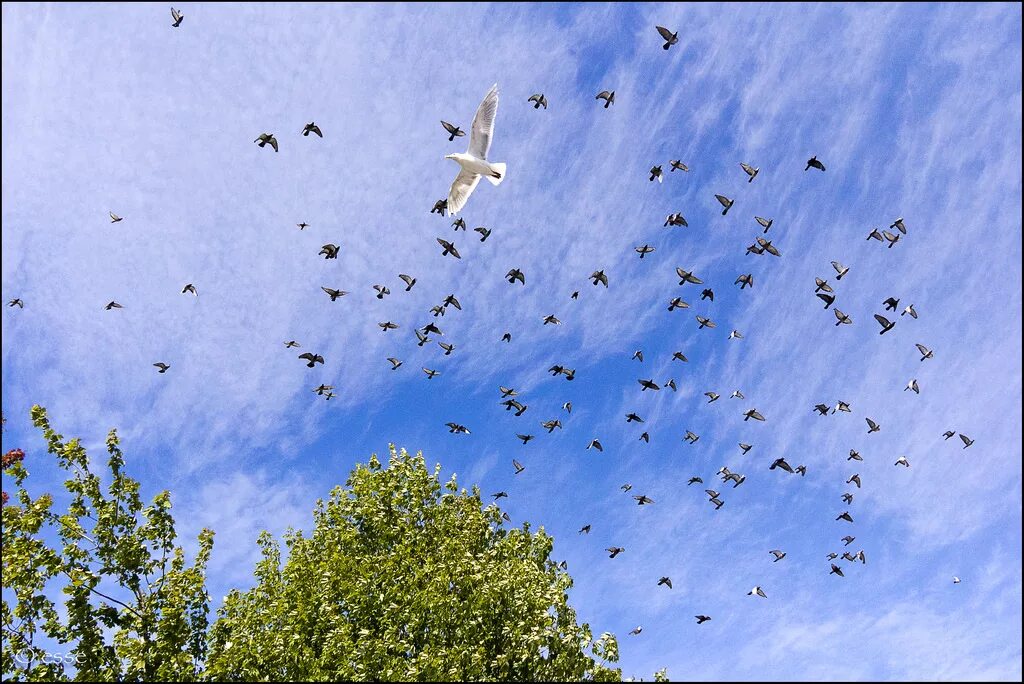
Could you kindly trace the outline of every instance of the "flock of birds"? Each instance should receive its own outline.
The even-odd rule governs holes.
[[[506,164],[487,161],[499,99],[497,84],[486,93],[470,126],[468,152],[445,155],[461,166],[446,198],[436,201],[430,213],[455,215],[462,210],[482,177],[497,187],[506,175]],[[837,306],[839,284],[851,269],[838,261],[831,261],[835,284],[816,276],[814,294],[835,316],[835,326],[852,325],[855,321]],[[774,219],[754,216],[761,232],[746,249],[747,254],[783,257],[778,247],[764,237],[774,225]],[[451,356],[457,345],[439,338],[445,333],[434,321],[412,329],[419,348],[435,340],[445,356]],[[903,217],[895,219],[886,230],[872,229],[866,239],[886,244],[891,249],[909,234]],[[825,555],[830,575],[845,577],[844,568],[835,561],[866,564],[865,550],[829,552]],[[499,388],[501,405],[516,417],[522,417],[530,407],[517,389],[503,385]],[[881,304],[892,317],[899,310],[899,320],[915,320],[919,315],[912,302],[901,309],[899,298],[889,297]],[[808,470],[804,464],[792,465],[783,456],[772,461],[767,470],[804,477]],[[849,402],[839,400],[815,405],[812,410],[823,416],[854,412]],[[660,383],[651,378],[637,378],[641,392],[678,391],[673,377]],[[461,302],[451,293],[428,311],[437,320],[451,309],[462,310]],[[746,482],[746,476],[723,465],[715,475],[734,490]],[[854,524],[850,509],[856,494],[852,489],[840,497],[847,508],[835,517],[836,523]],[[681,267],[675,269],[679,286],[706,284],[696,274]],[[296,356],[310,369],[326,363],[323,354],[305,350]],[[453,241],[437,237],[442,257],[463,258]],[[708,503],[718,511],[726,502],[726,497],[712,486],[704,490]],[[557,363],[547,370],[553,376],[573,381],[577,370]],[[879,312],[874,315],[881,336],[893,330],[898,323]],[[280,144],[273,133],[262,133],[253,141],[261,148],[268,146],[277,152]],[[526,275],[518,268],[511,268],[505,277],[510,286],[526,286]],[[678,43],[678,34],[658,25],[657,30],[667,50]],[[467,135],[460,126],[441,120],[449,142]],[[328,260],[337,259],[342,246],[327,242],[317,254]],[[595,270],[588,278],[593,286],[609,287],[609,278],[603,270]],[[319,383],[312,391],[328,401],[336,396],[333,385]],[[668,215],[664,227],[687,227],[687,220],[680,212]],[[743,422],[768,420],[755,406],[742,411]],[[526,100],[535,109],[548,109],[546,94],[535,93]],[[749,184],[757,178],[760,168],[744,162],[739,165]],[[742,290],[755,285],[753,273],[743,273],[733,282]],[[347,291],[321,285],[322,290],[333,303],[347,295]],[[596,95],[606,109],[615,103],[615,90],[604,90]],[[663,183],[666,175],[661,164],[651,167],[648,180]],[[966,435],[949,429],[943,436],[947,441],[957,435],[966,449],[975,442]],[[539,423],[548,434],[563,428],[560,417]],[[696,315],[697,329],[715,329],[717,322],[706,316]],[[445,424],[451,434],[471,434],[469,427],[454,421]],[[414,275],[397,274],[407,293],[418,283]],[[669,173],[691,171],[681,159],[669,160]],[[691,308],[679,295],[668,302],[668,311]],[[863,484],[860,474],[854,471],[843,483],[860,490]],[[813,155],[803,170],[827,171],[825,165]],[[725,195],[715,194],[725,216],[735,201]],[[392,295],[387,284],[372,284],[378,300]],[[310,121],[300,134],[324,137],[320,127]],[[934,350],[917,342],[921,362],[934,358]],[[402,328],[400,324],[388,319],[377,324],[383,333]],[[642,426],[646,421],[638,412],[625,414],[626,423]],[[868,435],[880,432],[882,425],[865,415]],[[562,325],[562,321],[552,314],[540,317],[541,325]],[[195,284],[189,282],[180,290],[182,295],[200,296]],[[641,506],[656,504],[645,493],[631,496]],[[656,249],[646,244],[634,248],[642,260]],[[537,437],[529,431],[515,433],[524,446]],[[783,549],[770,549],[773,564],[788,557]],[[760,584],[747,592],[750,597],[769,598]],[[469,229],[461,216],[451,223],[456,233]],[[473,229],[484,243],[493,232],[482,226]],[[623,546],[605,548],[612,560],[627,550]],[[441,374],[438,370],[424,366],[420,368],[429,381]],[[682,441],[694,445],[701,437],[688,429]],[[919,381],[911,377],[904,391],[921,392]],[[700,300],[715,301],[712,287],[703,287]],[[392,371],[400,369],[404,362],[396,357],[386,357]],[[172,7],[173,27],[180,27],[184,16]],[[661,575],[656,584],[672,590],[672,578]],[[594,437],[585,449],[603,451],[601,440]],[[708,404],[721,400],[719,392],[704,392]],[[685,353],[675,350],[670,360],[688,363]],[[850,449],[847,461],[865,461],[858,451]],[[527,468],[517,459],[511,459],[516,476]],[[159,360],[153,364],[162,375],[172,366]],[[912,464],[901,454],[893,465],[909,468]],[[857,537],[848,534],[840,538],[845,550]],[[739,442],[742,456],[754,449],[751,443]],[[104,305],[105,310],[122,309],[122,305],[113,300]],[[20,297],[8,301],[10,307],[25,308]],[[297,340],[283,342],[286,349],[302,348]],[[692,476],[686,485],[705,484],[701,476]],[[711,616],[700,614],[694,616],[699,625],[711,620]],[[650,432],[642,430],[637,440],[650,443]],[[644,363],[643,350],[636,350],[631,359]],[[743,333],[733,329],[727,339],[743,339]],[[727,399],[747,399],[737,388]],[[589,534],[593,526],[588,523],[579,528],[579,534]],[[572,413],[572,402],[561,404],[566,416]],[[125,219],[111,211],[110,221],[117,224]],[[501,490],[492,495],[495,501],[509,496]],[[501,341],[511,342],[511,332],[504,332]],[[620,489],[629,493],[633,486],[627,482]],[[310,225],[301,221],[296,226],[303,231]],[[643,626],[637,626],[630,634],[640,634]],[[569,298],[577,300],[580,291],[574,291]]]

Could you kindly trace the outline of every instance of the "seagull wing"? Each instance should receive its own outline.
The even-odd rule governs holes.
[[[447,201],[447,205],[449,214],[454,214],[461,210],[476,187],[480,180],[481,176],[462,169],[453,182],[450,189]],[[474,121],[474,135],[476,130]]]
[[[498,102],[498,89],[496,83],[488,92],[479,106],[473,121],[472,126],[468,153],[480,159],[486,159],[490,147],[493,128]],[[451,203],[448,210],[452,212]]]

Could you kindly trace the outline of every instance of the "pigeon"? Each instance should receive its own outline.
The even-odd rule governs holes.
[[[508,494],[504,491],[500,491],[491,495],[493,497],[495,501],[501,498],[508,498]]]
[[[745,289],[748,286],[752,287],[754,283],[752,274],[743,274],[738,277],[734,283],[735,284],[741,284],[741,290]]]
[[[910,464],[909,463],[905,456],[900,456],[894,464],[895,465],[902,465],[905,467],[909,468]]]
[[[474,228],[474,231],[481,235],[480,242],[483,242],[491,235],[492,231],[482,226]]]
[[[880,430],[880,426],[876,422],[869,418],[865,418],[867,424],[869,429],[868,435],[874,432],[878,432]]]
[[[561,321],[553,315],[548,315],[543,318],[543,325],[551,324],[556,325],[560,325]]]
[[[109,303],[105,305],[104,309],[106,310],[110,310],[114,308],[122,308],[124,307],[115,301],[110,301]]]
[[[888,247],[891,249],[899,240],[901,235],[891,233],[888,231],[882,231],[882,234],[885,240],[889,242]]]
[[[198,297],[198,293],[196,288],[191,282],[182,288],[181,294],[185,294],[188,293],[194,296]]]
[[[836,574],[842,577],[844,576],[843,572],[840,567],[831,562],[831,570],[829,574]]]
[[[642,631],[642,626],[638,626],[629,632],[630,635],[639,635]]]
[[[859,490],[861,487],[861,480],[859,474],[853,474],[845,483],[855,483]]]
[[[441,123],[443,127],[450,135],[448,140],[449,142],[453,141],[455,137],[461,137],[465,136],[465,132],[458,127],[452,124],[442,120]]]
[[[644,441],[644,442],[649,444],[650,440],[649,433],[647,432],[643,432],[638,439],[638,441]]]
[[[970,447],[975,441],[965,435],[960,432],[959,437],[964,444],[964,449]]]
[[[329,392],[335,388],[329,385],[322,384],[312,390],[319,396]]]
[[[711,403],[717,400],[718,399],[720,395],[714,392],[705,392],[704,395],[708,397],[709,401],[706,403]]]
[[[731,331],[728,339],[743,339],[744,336],[738,330],[735,330]]]
[[[832,261],[831,263],[833,267],[837,274],[837,281],[843,279],[841,278],[849,272],[849,268],[837,261]]]
[[[824,293],[819,293],[815,295],[825,303],[824,309],[828,309],[834,302],[835,296]]]
[[[515,469],[515,474],[519,474],[525,470],[525,467],[520,463],[517,460],[513,459],[512,462]]]
[[[714,504],[716,508],[716,510],[720,509],[724,503],[725,502],[717,498],[711,498],[708,502]]]
[[[703,624],[703,623],[712,619],[710,616],[702,615],[696,615],[695,617],[697,621],[698,624]]]
[[[866,558],[865,554],[863,550],[859,550],[855,557],[855,558],[861,562],[862,564],[866,564]]]
[[[841,324],[852,324],[852,319],[846,314],[836,307],[833,311],[837,320],[835,325],[838,326]]]
[[[548,103],[543,93],[539,93],[537,94],[533,94],[529,99],[528,97],[528,102],[534,102],[534,109],[539,109],[542,105],[546,111]]]
[[[506,407],[506,411],[509,411],[516,408],[515,416],[520,416],[524,413],[528,406],[517,401],[513,399],[508,399],[502,403]]]
[[[705,489],[705,493],[712,499],[717,498],[720,494],[716,491],[711,489]]]
[[[775,556],[773,563],[783,559],[786,555],[786,553],[780,550],[772,550],[768,552]]]
[[[687,283],[698,284],[703,284],[703,281],[691,272],[685,270],[678,266],[675,271],[680,279],[679,284],[681,287]]]
[[[406,274],[399,274],[398,277],[406,283],[405,291],[407,292],[411,290],[414,285],[416,284],[417,280],[411,276]]]
[[[413,331],[414,332],[418,340],[417,346],[423,347],[429,340],[428,336],[422,333],[418,329]]]
[[[856,450],[852,449],[849,452],[848,461],[851,460],[863,461],[863,457]]]
[[[752,445],[743,443],[739,443],[739,447],[740,447],[743,454],[745,455],[752,449]]]
[[[428,379],[432,379],[436,376],[440,374],[440,372],[433,369],[425,368],[427,367],[422,367],[423,372],[427,375]]]
[[[644,359],[642,350],[636,350],[633,355],[631,360],[638,360],[642,363]]]
[[[446,155],[445,158],[455,161],[460,165],[461,169],[450,189],[447,202],[449,214],[454,215],[462,209],[483,175],[494,186],[500,185],[506,174],[506,163],[487,162],[487,155],[490,148],[498,102],[498,89],[496,83],[486,94],[475,115],[471,129],[469,146],[467,152]]]
[[[818,411],[821,416],[827,416],[829,412],[829,407],[825,404],[816,404],[813,410]]]
[[[593,439],[586,448],[588,450],[594,448],[599,451],[603,452],[603,447],[598,439]]]
[[[571,413],[572,409],[572,403],[568,401],[564,403],[563,402],[562,409],[568,411],[566,412]]]
[[[672,589],[672,583],[670,577],[661,577],[658,582],[656,586],[666,586],[670,589]]]
[[[392,370],[396,370],[402,365],[402,361],[394,357],[388,357],[387,359],[392,365]]]
[[[446,423],[446,425],[449,429],[450,433],[455,434],[470,434],[470,430],[464,426],[453,422]]]
[[[444,216],[447,210],[448,206],[448,199],[440,199],[436,201],[431,210],[430,213],[437,213]]]
[[[754,595],[759,596],[763,598],[767,598],[767,597],[763,590],[759,586],[755,586],[747,595],[749,596]]]
[[[303,359],[307,361],[307,367],[314,368],[315,364],[319,362],[322,366],[325,362],[324,359],[321,355],[308,352],[299,355],[298,358]]]
[[[686,164],[681,162],[681,160],[670,160],[670,165],[671,167],[670,172],[674,172],[676,169],[681,170],[685,172],[689,172],[689,168]]]
[[[182,13],[172,7],[171,12],[173,22],[172,27],[179,27],[184,17]]]
[[[918,383],[916,379],[911,379],[908,383],[904,390],[904,391],[911,390],[916,394],[920,394],[920,391]]]
[[[467,231],[467,225],[465,219],[459,216],[452,224],[453,228],[456,232],[461,229],[463,231]]]
[[[462,310],[461,304],[454,294],[450,294],[446,296],[444,301],[442,305],[444,307],[452,306],[458,310]]]
[[[676,391],[676,384],[674,380],[675,379],[671,379],[662,384],[664,385],[662,386],[671,388],[674,391]]]
[[[662,167],[659,165],[651,168],[649,173],[651,174],[649,181],[657,180],[659,183],[663,183],[663,176]]]
[[[163,362],[157,362],[152,365],[159,369],[157,372],[163,374],[169,369],[170,365]]]
[[[800,474],[803,478],[806,474],[806,466],[804,465],[799,465],[794,469],[794,473]]]
[[[958,576],[954,576],[953,578],[953,582],[954,584],[958,584],[961,583],[961,580]]]
[[[841,538],[841,541],[843,541],[845,546],[847,546],[855,540],[855,536],[853,536],[848,535]]]
[[[381,329],[385,332],[390,329],[397,329],[401,326],[390,321],[386,321],[384,322],[379,322],[378,324]]]
[[[879,332],[880,335],[884,334],[893,328],[895,324],[879,314],[875,314],[874,317],[879,324],[882,328]]]
[[[330,298],[332,302],[337,300],[338,298],[348,294],[347,292],[322,286],[321,288]]]
[[[772,243],[772,242],[761,237],[757,237],[756,241],[759,247],[762,251],[766,251],[770,254],[777,257],[781,257],[781,253]]]
[[[709,288],[705,288],[701,294],[701,300],[710,299],[713,303],[714,299],[714,294],[713,290]],[[743,289],[742,285],[740,289]]]
[[[576,300],[577,300],[579,295],[579,291],[574,291],[571,295],[571,299]]]
[[[716,324],[711,320],[707,318],[699,316],[695,316],[699,324],[699,329],[702,329],[706,327],[711,328],[715,328]]]
[[[310,224],[309,224],[305,222],[302,222],[295,225],[301,230],[304,230],[307,226],[308,228]]]
[[[451,255],[458,259],[462,259],[454,244],[439,237],[436,239],[439,245],[441,245],[443,249],[442,256]]]
[[[837,411],[850,413],[851,411],[850,404],[844,401],[840,400],[837,403],[836,407],[833,408],[832,412],[834,415]]]
[[[521,440],[524,445],[529,441],[535,438],[533,437],[535,436],[531,435],[518,434],[515,436]]]
[[[324,255],[325,260],[330,259],[337,259],[340,247],[331,243],[323,245],[318,255]]]
[[[829,560],[833,560],[839,557],[838,554],[834,553],[835,552],[830,552],[827,556],[828,561]]]
[[[650,498],[644,495],[634,495],[633,498],[637,501],[640,506],[647,504],[653,504],[654,500],[650,499]]]
[[[646,254],[654,253],[655,249],[646,244],[642,245],[644,246],[634,248],[636,252],[640,255],[640,259],[644,258]]]
[[[108,212],[111,219],[111,223],[121,222],[124,219],[112,212]]]
[[[765,421],[765,417],[761,414],[755,409],[750,409],[744,413],[744,422],[749,421],[747,420],[752,419],[763,422]]]
[[[687,486],[698,483],[703,483],[703,480],[699,477],[694,476],[690,478],[687,484]]]
[[[816,283],[816,287],[815,292],[822,291],[830,293],[834,291],[827,281],[816,277],[815,279]]]
[[[671,226],[679,226],[688,227],[688,223],[681,213],[669,214],[664,223],[664,227]]]
[[[784,458],[777,458],[771,465],[769,469],[772,470],[779,468],[786,471],[790,473],[794,473],[793,468],[786,462]]]
[[[734,203],[734,201],[722,195],[715,194],[715,197],[723,207],[722,216],[726,215],[728,211]]]
[[[651,390],[660,390],[660,386],[653,382],[653,380],[647,380],[639,379],[638,382],[642,387],[642,391]]]
[[[689,442],[694,445],[699,439],[699,435],[697,435],[691,431],[687,431],[684,440]]]
[[[620,553],[624,551],[625,549],[621,547],[609,547],[605,550],[609,552],[609,558],[614,558]]]
[[[848,512],[844,512],[837,516],[836,521],[841,520],[845,520],[851,523],[853,522],[852,516]]]
[[[758,173],[760,168],[753,167],[745,163],[740,162],[740,165],[744,172],[749,176],[748,183],[752,182]]]
[[[812,156],[807,162],[807,166],[805,167],[805,171],[812,167],[820,170],[824,172],[826,167],[815,157],[817,156]]]
[[[18,298],[14,298],[8,302],[8,307],[14,307],[16,306],[22,309],[24,308],[24,304],[22,299]]]
[[[734,482],[733,489],[737,487],[745,481],[745,476],[741,475],[737,473],[730,473],[725,475],[722,482],[731,480]]]
[[[302,132],[303,137],[308,137],[310,133],[315,133],[318,137],[323,138],[322,130],[313,122],[309,122],[311,123],[306,124]]]
[[[595,99],[604,99],[606,102],[603,108],[607,109],[610,105],[614,103],[615,99],[615,91],[602,91],[596,95]]]
[[[878,241],[883,241],[884,239],[880,231],[875,227],[868,235],[867,240],[874,239]]]
[[[645,421],[635,413],[630,413],[626,415],[627,423],[636,422],[642,423]]]
[[[507,273],[505,277],[510,284],[514,284],[518,280],[521,284],[525,285],[525,277],[523,273],[517,268],[513,268]]]
[[[947,440],[951,438],[956,435],[955,431],[946,431],[943,435],[946,441]]]
[[[901,313],[901,316],[909,314],[913,319],[918,319],[918,314],[914,308],[913,304],[909,304]]]
[[[678,32],[673,33],[667,28],[660,26],[656,26],[657,31],[666,42],[662,47],[666,51],[673,45],[678,44]]]
[[[578,532],[578,534],[589,534],[591,530],[591,526],[592,525],[588,524],[582,527]]]
[[[763,227],[763,233],[767,233],[770,228],[773,224],[773,219],[767,219],[759,216],[755,216],[755,220]]]
[[[440,347],[445,351],[444,356],[450,356],[454,348],[454,345],[439,341],[438,343]]]
[[[562,427],[560,420],[554,419],[541,423],[542,427],[548,430],[549,434],[551,434],[555,428],[561,429]]]
[[[608,279],[603,270],[593,272],[590,276],[590,279],[592,279],[592,283],[595,287],[599,283],[603,284],[607,289],[608,285]]]
[[[883,303],[885,309],[887,310],[896,311],[899,303],[899,299],[892,297],[888,297]]]
[[[275,152],[279,152],[278,142],[272,133],[263,133],[253,142],[262,148],[268,144],[273,148]]]
[[[889,227],[898,229],[902,234],[906,234],[907,232],[906,228],[904,224],[904,219],[901,217],[895,220]]]
[[[284,342],[285,347],[288,348],[299,347],[301,346],[297,341],[293,340],[289,341]]]
[[[841,498],[843,499],[844,503],[849,504],[847,505],[852,504],[853,499],[854,497],[852,493],[844,493]]]
[[[737,398],[744,399],[745,397],[741,391],[739,390],[734,390],[731,394],[729,398],[731,399],[733,398]]]

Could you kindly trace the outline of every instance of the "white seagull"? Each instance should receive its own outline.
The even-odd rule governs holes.
[[[472,123],[468,152],[448,154],[444,158],[455,160],[462,168],[451,186],[447,201],[447,208],[450,215],[454,215],[463,208],[482,176],[497,187],[505,177],[506,163],[492,163],[487,161],[487,154],[490,147],[498,101],[498,88],[496,83],[488,92],[479,106]]]

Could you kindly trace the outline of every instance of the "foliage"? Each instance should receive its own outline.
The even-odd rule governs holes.
[[[169,493],[161,492],[144,508],[138,482],[123,473],[124,460],[115,430],[110,432],[106,441],[110,484],[106,488],[91,467],[85,450],[76,438],[67,442],[50,427],[45,410],[36,405],[31,412],[33,423],[43,432],[49,451],[69,477],[63,484],[71,496],[66,513],[54,512],[53,498],[47,493],[33,499],[23,486],[29,474],[21,450],[10,451],[3,459],[4,474],[14,481],[13,504],[6,501],[2,511],[3,629],[2,671],[4,680],[67,680],[72,676],[85,681],[188,681],[199,677],[206,654],[208,598],[205,586],[205,570],[213,544],[213,532],[203,530],[195,563],[187,568],[182,547],[174,545],[175,536]],[[68,645],[67,658],[55,659],[42,643]],[[59,591],[65,595],[64,611],[59,611],[51,597]],[[64,668],[73,662],[73,674]]]
[[[257,584],[249,591],[231,591],[211,632],[207,677],[221,681],[284,680],[529,681],[620,680],[620,672],[605,665],[618,659],[616,638],[606,633],[594,644],[588,624],[579,625],[565,595],[573,580],[550,558],[552,539],[541,530],[531,534],[529,525],[505,530],[497,505],[482,506],[478,489],[459,491],[454,475],[442,488],[438,476],[440,466],[429,472],[422,457],[391,448],[390,464],[385,469],[375,456],[353,470],[345,488],[335,487],[328,501],[317,501],[312,533],[289,532],[284,538],[289,557],[283,561],[279,544],[266,533],[260,540],[263,556],[256,569]]]

